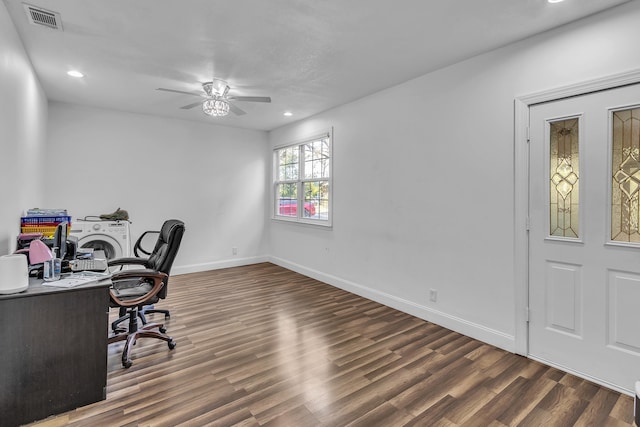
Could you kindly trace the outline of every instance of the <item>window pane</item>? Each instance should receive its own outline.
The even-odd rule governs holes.
[[[329,208],[329,185],[328,181],[313,181],[313,182],[304,182],[304,197],[305,217],[310,217],[321,220],[328,220]]]
[[[329,177],[329,167],[330,163],[329,158],[329,148],[328,139],[325,138],[308,143],[303,146],[304,154],[304,175],[305,179],[321,178],[325,178]]]
[[[575,119],[562,120],[550,123],[550,231],[550,236],[577,238],[579,230],[579,121],[576,117]]]
[[[636,108],[613,112],[612,123],[612,189],[611,212],[611,241],[640,243],[639,223],[640,211],[639,201],[640,179],[640,108]]]
[[[276,215],[295,217],[297,216],[297,184],[294,183],[278,184],[276,207]]]
[[[298,147],[289,147],[278,151],[278,180],[281,181],[298,179],[299,151]]]

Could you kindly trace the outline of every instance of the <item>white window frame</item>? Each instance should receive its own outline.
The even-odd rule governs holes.
[[[271,211],[271,219],[286,222],[308,224],[324,227],[332,227],[333,199],[332,193],[333,189],[333,131],[330,129],[326,131],[317,133],[295,142],[276,146],[273,150],[272,184]],[[304,154],[302,149],[306,144],[325,138],[329,140],[329,174],[328,178],[304,178],[304,171],[305,163]],[[327,214],[326,218],[304,217],[304,184],[307,182],[320,181],[318,180],[327,181],[328,185],[328,192],[327,196],[328,200]],[[281,150],[294,147],[299,150],[298,159],[298,175],[296,179],[279,181],[279,153]],[[297,188],[296,193],[296,216],[280,215],[279,210],[280,202],[278,190],[280,184],[295,184]]]

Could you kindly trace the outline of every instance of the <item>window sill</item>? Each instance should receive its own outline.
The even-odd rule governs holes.
[[[273,221],[283,223],[296,224],[321,228],[328,229],[332,228],[332,224],[331,221],[327,221],[311,220],[302,218],[288,217],[276,216],[272,216],[271,219]]]

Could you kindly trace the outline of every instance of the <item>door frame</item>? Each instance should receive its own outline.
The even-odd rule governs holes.
[[[557,100],[615,88],[633,84],[640,83],[640,69],[612,75],[516,97],[514,101],[514,241],[515,325],[514,352],[523,356],[528,356],[529,339],[528,326],[529,259],[529,234],[528,230],[529,204],[529,119],[530,107],[536,104]]]

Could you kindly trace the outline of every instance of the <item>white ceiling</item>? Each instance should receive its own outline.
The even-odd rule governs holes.
[[[354,100],[445,66],[623,3],[629,0],[566,0],[562,3],[550,4],[545,0],[358,0],[40,0],[27,0],[30,4],[60,13],[64,32],[30,24],[21,0],[3,0],[10,14],[47,96],[51,100],[261,130],[269,130]],[[204,115],[198,107],[188,110],[178,108],[199,99],[188,95],[157,91],[161,87],[185,91],[200,91],[202,83],[215,77],[228,80],[233,96],[271,96],[272,104],[237,102],[247,115],[215,118]],[[86,75],[83,79],[75,79],[66,75],[69,69],[78,69]],[[292,117],[282,116],[288,110],[294,112]]]

